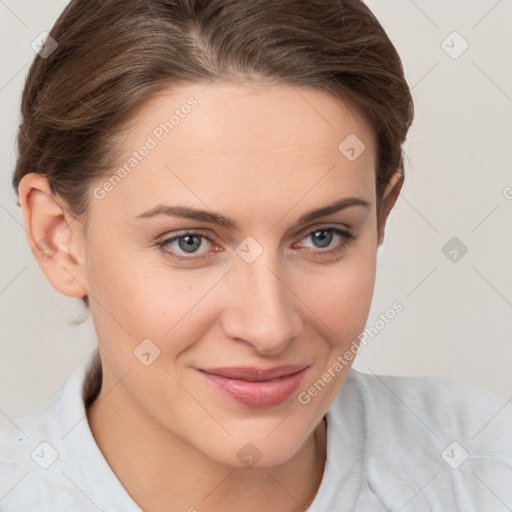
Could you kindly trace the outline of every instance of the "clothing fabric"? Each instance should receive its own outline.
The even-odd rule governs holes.
[[[307,512],[428,512],[506,512],[512,510],[512,404],[503,398],[478,387],[449,379],[433,377],[408,377],[367,374],[351,368],[342,387],[326,415],[327,425],[327,458],[321,485]],[[74,371],[61,391],[30,414],[16,421],[0,433],[0,512],[99,512],[142,512],[112,470],[95,442],[87,420],[82,394],[83,381],[92,358],[88,358]]]

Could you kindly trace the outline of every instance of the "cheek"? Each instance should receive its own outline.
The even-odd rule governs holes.
[[[166,264],[164,258],[149,256],[149,250],[142,251],[116,250],[117,244],[113,243],[109,245],[98,243],[96,252],[89,257],[88,268],[91,297],[91,311],[99,340],[115,355],[116,359],[133,359],[133,350],[145,339],[153,340],[163,356],[175,355],[181,352],[214,321],[212,309],[203,307],[208,303],[208,294],[226,271],[221,268],[211,269],[200,272],[174,268]]]
[[[95,252],[90,254],[87,262],[91,309],[98,337],[115,352],[117,358],[132,360],[134,350],[145,338],[154,341],[163,356],[162,360],[171,360],[202,336],[214,324],[219,304],[214,298],[220,289],[215,290],[226,271],[225,266],[210,266],[203,269],[180,269],[167,264],[163,256],[149,253],[155,249],[136,250],[124,248],[114,241],[113,233],[101,233],[90,243]],[[292,289],[300,300],[297,306],[315,327],[317,333],[338,350],[347,345],[364,329],[372,299],[375,277],[376,248],[370,230],[338,262],[292,269],[291,276]]]
[[[354,361],[360,341],[359,336],[364,330],[371,305],[374,287],[376,266],[376,249],[371,247],[371,243],[365,247],[361,246],[348,257],[341,260],[340,264],[326,272],[324,277],[317,276],[309,280],[308,284],[304,284],[301,293],[308,298],[307,304],[316,313],[313,321],[317,337],[319,333],[325,343],[319,343],[314,354],[316,366],[308,381],[303,384],[297,396],[298,402],[313,414],[321,417],[330,406],[341,387]]]
[[[298,280],[298,294],[303,300],[306,306],[312,310],[317,318],[314,322],[325,339],[329,340],[332,345],[343,346],[350,343],[363,330],[367,320],[372,300],[374,288],[376,271],[376,248],[370,243],[359,243],[358,248],[346,254],[336,265],[329,265],[309,275],[307,279]]]

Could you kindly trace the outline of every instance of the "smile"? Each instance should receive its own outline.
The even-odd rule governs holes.
[[[218,390],[230,396],[238,402],[251,407],[269,407],[281,403],[290,397],[297,389],[309,365],[287,365],[270,369],[240,368],[225,368],[203,369],[199,370],[209,383]]]

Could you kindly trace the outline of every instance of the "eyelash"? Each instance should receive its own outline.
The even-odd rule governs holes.
[[[212,256],[207,254],[198,256],[181,256],[173,252],[165,250],[165,246],[183,237],[192,235],[198,236],[205,239],[211,243],[214,243],[210,238],[200,231],[190,230],[178,235],[165,239],[156,242],[155,246],[166,255],[176,260],[191,262],[205,260]],[[351,242],[355,240],[357,236],[345,230],[332,226],[325,226],[303,233],[300,239],[301,240],[319,231],[324,231],[336,234],[342,237],[343,241],[338,246],[328,250],[314,251],[312,252],[318,252],[320,256],[326,254],[335,255],[345,250]]]

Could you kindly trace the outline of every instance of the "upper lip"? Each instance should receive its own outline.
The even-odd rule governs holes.
[[[290,364],[268,369],[264,369],[253,367],[231,367],[209,368],[201,368],[200,370],[206,373],[221,376],[227,378],[250,381],[267,381],[278,378],[295,374],[309,366],[308,364]]]

